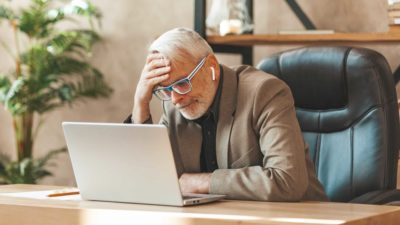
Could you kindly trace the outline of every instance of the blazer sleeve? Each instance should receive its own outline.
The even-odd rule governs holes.
[[[122,122],[128,124],[132,124],[136,123],[132,120],[132,116],[131,114]],[[150,116],[147,120],[142,123],[144,124],[151,124],[153,123],[151,115]]]
[[[165,102],[163,102],[162,105],[163,110],[163,114],[159,122],[159,124],[162,124],[168,127],[168,122],[166,114],[167,112],[165,104]],[[132,120],[132,114],[131,114],[122,122],[128,124],[132,124],[136,123]],[[147,120],[142,123],[144,124],[153,124],[153,120],[151,114],[150,116]]]
[[[237,169],[219,169],[213,172],[211,177],[210,192],[214,194],[225,194],[228,198],[233,199],[272,201],[298,201],[302,199],[308,187],[308,175],[305,158],[305,145],[296,116],[293,99],[290,89],[282,81],[274,79],[274,82],[266,82],[259,85],[253,99],[252,108],[252,125],[254,129],[259,137],[259,145],[263,156],[262,165],[258,165]]]

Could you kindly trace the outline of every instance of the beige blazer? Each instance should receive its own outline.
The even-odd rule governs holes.
[[[291,91],[285,83],[275,77],[248,66],[233,68],[222,66],[223,72],[223,80],[216,139],[216,153],[219,170],[212,172],[210,192],[214,194],[224,194],[231,199],[274,201],[327,200],[322,187],[316,177],[312,163],[309,157],[308,148],[304,141],[297,120]],[[168,127],[177,168],[178,174],[200,172],[200,155],[202,139],[201,127],[194,122],[185,119],[170,102],[163,102],[164,114],[160,122]]]

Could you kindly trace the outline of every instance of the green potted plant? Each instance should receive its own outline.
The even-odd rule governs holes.
[[[110,95],[111,89],[104,81],[102,73],[91,65],[88,61],[92,47],[100,39],[94,28],[94,22],[99,21],[100,13],[94,5],[87,1],[79,0],[69,1],[31,0],[29,6],[21,10],[13,10],[4,3],[0,4],[0,23],[7,22],[13,32],[14,40],[10,44],[0,40],[0,48],[11,56],[15,63],[15,69],[7,72],[0,71],[0,101],[12,115],[16,141],[17,157],[16,161],[12,161],[9,157],[4,154],[0,156],[0,183],[36,183],[39,179],[52,174],[46,167],[55,155],[66,151],[65,147],[51,151],[46,155],[37,159],[32,158],[36,134],[43,123],[47,113],[66,104],[70,105],[76,101],[88,98],[106,97]],[[80,17],[87,17],[91,28],[83,29],[61,29],[58,27],[65,27],[66,22],[77,24]]]

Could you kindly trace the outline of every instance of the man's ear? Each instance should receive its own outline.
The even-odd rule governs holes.
[[[214,67],[215,70],[215,68],[218,64],[218,61],[214,54],[212,54],[209,56],[211,60],[210,63],[211,65],[210,66]]]

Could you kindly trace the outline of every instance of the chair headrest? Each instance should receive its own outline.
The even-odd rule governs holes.
[[[291,50],[268,57],[264,59],[259,63],[258,68],[268,73],[275,75],[287,83],[293,94],[297,111],[301,111],[316,112],[314,116],[321,117],[321,124],[317,125],[321,128],[327,127],[326,131],[344,128],[330,123],[342,124],[340,126],[346,126],[374,107],[381,106],[396,99],[396,94],[393,87],[394,83],[392,74],[385,58],[379,53],[370,49],[332,46],[326,47],[314,46]],[[322,124],[326,121],[327,124]]]

